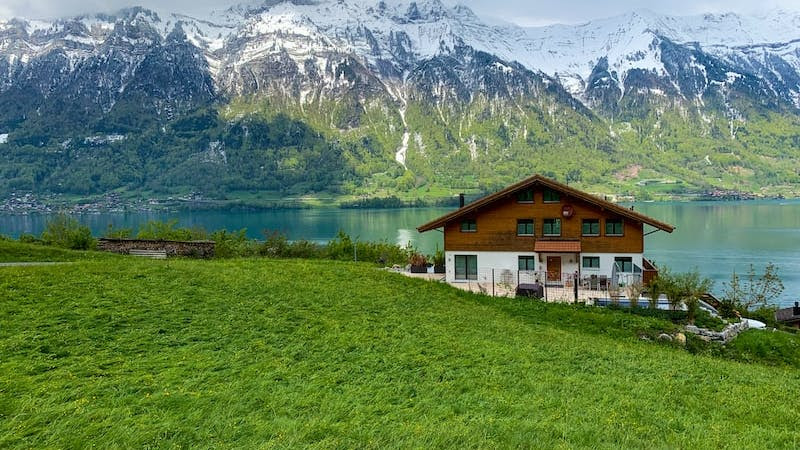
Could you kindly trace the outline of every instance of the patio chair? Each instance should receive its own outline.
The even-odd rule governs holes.
[[[592,290],[598,290],[599,283],[598,280],[598,276],[596,275],[591,275],[589,281],[589,289]]]
[[[607,276],[601,274],[598,278],[599,284],[599,288],[602,290],[607,290],[609,285],[609,281]]]

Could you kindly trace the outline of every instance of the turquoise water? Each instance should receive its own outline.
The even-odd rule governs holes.
[[[745,273],[751,264],[761,271],[767,262],[775,262],[786,289],[779,303],[787,304],[800,299],[800,200],[783,201],[709,202],[675,203],[635,203],[634,209],[678,227],[670,234],[659,231],[646,237],[646,256],[658,264],[670,266],[675,272],[698,268],[702,274],[715,280],[715,292],[721,293],[723,281],[729,280],[732,272]],[[426,253],[433,253],[437,245],[442,246],[442,233],[436,230],[421,235],[415,231],[416,227],[447,212],[450,208],[424,208],[395,210],[356,210],[322,209],[249,212],[189,211],[173,213],[107,213],[76,216],[80,221],[89,225],[96,234],[102,234],[111,223],[116,227],[135,227],[149,220],[178,219],[180,226],[201,226],[208,230],[224,228],[231,230],[246,228],[251,238],[262,238],[264,230],[282,231],[291,239],[305,239],[320,242],[329,241],[341,229],[359,240],[384,240],[402,245],[411,244]],[[48,217],[44,215],[6,216],[0,216],[0,233],[17,237],[21,232],[41,234]]]

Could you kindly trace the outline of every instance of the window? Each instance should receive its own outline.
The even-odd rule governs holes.
[[[518,266],[519,270],[528,271],[534,271],[535,267],[536,257],[534,256],[519,256],[518,258],[519,262]]]
[[[517,236],[534,236],[534,219],[517,219]]]
[[[561,220],[557,218],[553,219],[544,219],[543,224],[543,236],[561,236]]]
[[[477,255],[455,255],[455,280],[477,280]]]
[[[631,257],[615,257],[615,264],[617,272],[632,273],[633,271],[633,265]]]
[[[600,269],[600,257],[592,256],[584,256],[582,259],[582,267],[585,269]]]
[[[606,236],[623,236],[623,219],[606,219],[606,228],[605,232]]]
[[[582,224],[582,236],[600,236],[600,223],[599,219],[583,219]]]
[[[560,200],[560,194],[557,192],[549,189],[545,189],[543,192],[543,201],[547,203],[559,202]]]
[[[520,203],[533,203],[534,201],[534,193],[532,189],[527,189],[517,193],[517,201]]]
[[[460,232],[475,232],[477,231],[477,227],[476,220],[474,219],[466,219],[461,222]]]

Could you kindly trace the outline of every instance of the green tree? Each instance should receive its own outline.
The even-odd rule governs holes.
[[[87,226],[81,224],[74,218],[63,213],[59,213],[53,218],[48,221],[41,237],[43,244],[65,248],[83,250],[94,249],[96,242]]]
[[[208,239],[208,234],[204,229],[199,227],[191,228],[177,228],[177,220],[173,219],[166,222],[156,221],[149,221],[144,225],[140,227],[136,236],[138,239],[161,240],[189,241],[196,240],[204,240]]]
[[[740,312],[746,312],[754,307],[766,307],[770,302],[778,297],[784,290],[784,285],[778,274],[778,268],[772,263],[768,263],[765,268],[763,275],[757,275],[754,267],[751,263],[747,274],[743,281],[735,271],[732,274],[730,283],[724,283],[724,300]]]
[[[695,270],[691,272],[673,274],[667,270],[663,270],[659,275],[658,287],[666,294],[670,303],[671,309],[678,310],[684,304],[687,308],[687,318],[690,323],[694,323],[698,310],[701,296],[709,291],[713,285],[713,281],[707,278],[702,278],[696,268]]]

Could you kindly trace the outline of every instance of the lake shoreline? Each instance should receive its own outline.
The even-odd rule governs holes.
[[[800,199],[766,199],[741,201],[644,202],[624,203],[637,211],[676,226],[674,233],[654,233],[646,238],[645,255],[649,260],[677,271],[688,271],[695,268],[716,282],[715,292],[721,292],[723,282],[729,281],[733,272],[746,273],[751,263],[759,271],[768,263],[777,264],[786,287],[780,303],[789,305],[800,298],[800,217]],[[235,212],[220,210],[81,212],[72,215],[90,227],[94,235],[103,236],[111,224],[114,230],[129,228],[135,231],[150,220],[161,221],[177,220],[180,227],[235,231],[246,229],[247,238],[263,240],[265,233],[278,232],[285,234],[289,240],[305,240],[315,242],[329,242],[341,230],[359,241],[386,241],[403,246],[409,244],[425,254],[434,254],[436,247],[443,248],[442,234],[437,232],[417,233],[416,227],[433,219],[453,211],[455,207],[404,208],[394,209],[343,209],[336,207],[317,207],[305,209],[279,209]],[[55,213],[35,213],[16,215],[0,213],[0,233],[16,238],[22,233],[40,235],[47,221]]]
[[[331,209],[377,210],[414,209],[445,207],[458,208],[458,197],[434,197],[426,199],[404,199],[396,196],[353,199],[346,197],[335,198],[307,197],[289,197],[279,200],[210,199],[195,195],[176,197],[137,199],[123,199],[118,196],[105,196],[95,199],[67,200],[48,195],[41,197],[29,193],[10,197],[0,204],[0,215],[52,214],[59,212],[72,214],[135,213],[172,213],[197,211],[242,212],[261,212],[282,210]],[[631,196],[615,194],[604,194],[606,199],[622,204],[643,204],[711,202],[740,202],[780,200],[798,200],[800,197],[770,196],[758,196],[751,194],[709,194],[680,194],[652,200],[638,200]],[[487,194],[470,194],[467,202],[476,200]]]

